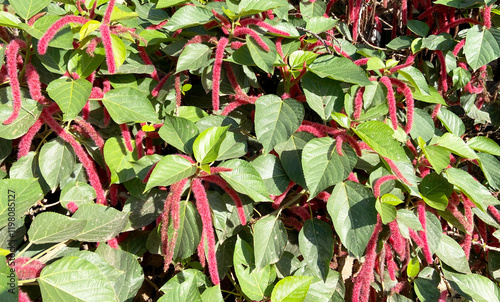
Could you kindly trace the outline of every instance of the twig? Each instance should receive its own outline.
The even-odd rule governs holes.
[[[307,28],[299,27],[297,25],[296,29],[301,30],[309,34],[310,34],[320,41],[323,44],[329,55],[333,55],[333,54],[332,50],[328,47],[328,45],[324,39],[322,37],[315,33],[311,31],[306,29]]]

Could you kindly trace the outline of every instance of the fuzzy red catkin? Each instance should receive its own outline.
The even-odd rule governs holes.
[[[397,220],[394,220],[388,224],[389,228],[390,228],[391,234],[390,238],[392,242],[392,246],[395,251],[399,256],[402,262],[405,258],[406,254],[406,242],[405,238],[401,235],[398,225]]]
[[[373,186],[374,193],[375,197],[379,197],[380,195],[380,188],[382,184],[388,181],[392,180],[396,180],[399,179],[395,176],[391,174],[392,175],[387,175],[380,178],[376,180]]]
[[[385,76],[384,75],[381,79],[380,77],[380,82],[386,86],[387,90],[387,98],[388,102],[389,110],[392,126],[394,130],[397,130],[398,125],[396,107],[396,100],[394,94],[393,87],[392,89],[392,84],[389,78]]]
[[[202,229],[201,239],[197,247],[197,254],[200,262],[203,268],[205,268],[206,264],[205,245],[205,237],[206,237],[203,230]]]
[[[19,39],[14,39],[16,40],[11,41],[7,47],[5,55],[6,57],[7,69],[8,75],[10,79],[10,85],[12,90],[13,102],[13,113],[2,123],[5,125],[11,124],[18,116],[19,112],[21,108],[21,94],[20,85],[18,77],[17,66],[17,56],[20,48],[25,48],[26,46],[25,42]]]
[[[233,35],[235,36],[250,35],[256,42],[260,47],[267,51],[271,51],[269,47],[255,31],[249,28],[245,27],[239,27],[234,30]]]
[[[241,88],[241,87],[238,82],[231,65],[229,62],[223,62],[224,70],[225,68],[227,78],[228,78],[230,83],[236,94],[242,95],[246,95],[246,94]]]
[[[382,229],[382,225],[381,218],[379,214],[377,214],[377,223],[370,239],[367,245],[366,251],[365,262],[362,266],[354,282],[354,286],[352,298],[352,302],[369,301],[368,298],[370,290],[370,284],[373,280],[374,276],[374,270],[377,253],[376,253],[378,237]]]
[[[483,10],[483,18],[484,22],[483,24],[486,29],[492,28],[491,27],[491,13],[492,5],[488,6],[485,6]]]
[[[152,65],[154,68],[154,65],[148,55],[144,47],[141,46],[137,46],[137,47],[139,54],[146,65]],[[155,67],[151,75],[152,79],[158,82],[160,81],[156,68]]]
[[[405,63],[404,64],[398,65],[394,67],[389,70],[389,73],[392,74],[396,72],[401,69],[405,68],[412,65],[414,62],[415,56],[417,55],[413,54],[410,54],[412,55],[409,55]]]
[[[441,292],[440,295],[438,302],[446,302],[447,300],[448,292],[449,291],[445,290]]]
[[[459,55],[458,54],[465,44],[466,40],[464,39],[462,39],[454,48],[452,52],[455,57]]]
[[[78,118],[73,121],[76,123],[85,131],[99,148],[102,152],[103,151],[104,143],[105,143],[103,139],[98,133],[92,125],[84,120]]]
[[[46,53],[49,43],[59,31],[61,28],[70,23],[77,23],[82,25],[89,21],[87,18],[79,16],[70,15],[66,15],[54,23],[46,30],[44,35],[41,38],[38,43],[38,47],[37,47],[39,55],[43,55]]]
[[[293,181],[290,181],[290,182],[285,190],[281,195],[275,196],[271,196],[271,199],[273,199],[272,207],[275,209],[277,209],[280,207],[281,203],[287,195],[288,193],[295,184]]]
[[[230,34],[228,30],[232,28],[231,24],[228,19],[221,15],[216,12],[215,9],[212,9],[212,12],[215,17],[222,23],[221,29],[226,35]]]
[[[355,175],[352,171],[347,178],[346,180],[347,180],[359,183],[359,179],[357,178],[356,173]]]
[[[436,119],[439,113],[441,106],[441,104],[436,104],[432,112],[431,117],[435,122],[436,120]]]
[[[342,147],[343,140],[343,136],[341,135],[340,135],[335,138],[336,152],[341,156],[343,156]]]
[[[391,159],[384,157],[384,159],[388,164],[391,169],[399,179],[409,186],[413,185],[405,178],[399,169],[396,165]]]
[[[479,21],[476,20],[471,18],[463,18],[454,21],[447,24],[439,30],[436,34],[439,34],[445,32],[451,28],[459,25],[465,23],[479,24]]]
[[[446,66],[446,62],[444,57],[443,52],[438,50],[437,52],[436,50],[436,54],[439,60],[440,64],[440,72],[441,84],[442,92],[443,94],[447,92],[448,90],[447,75]]]
[[[219,98],[220,88],[220,82],[221,72],[225,48],[229,42],[227,38],[223,37],[219,40],[217,45],[214,65],[213,69],[212,82],[213,85],[212,90],[212,106],[214,111],[218,111],[220,102]]]
[[[359,59],[355,61],[354,60],[354,64],[358,65],[356,66],[366,65],[368,61],[371,58],[363,58]]]
[[[143,147],[142,142],[145,136],[146,136],[146,132],[142,131],[144,130],[140,130],[136,132],[135,138],[136,148],[138,156],[138,159],[142,158],[144,154],[143,153]]]
[[[133,151],[133,146],[131,141],[131,137],[127,124],[124,123],[119,125],[121,130],[122,137],[124,138],[125,144],[128,151],[131,152]]]
[[[385,260],[387,264],[387,270],[391,279],[391,280],[395,281],[396,279],[396,277],[395,272],[397,268],[396,264],[394,260],[394,256],[392,251],[389,245],[390,244],[386,242],[385,245]]]
[[[284,36],[290,36],[290,34],[281,30],[280,30],[265,22],[257,19],[251,18],[245,18],[247,19],[240,20],[240,22],[241,26],[256,25],[260,27],[262,27],[266,29],[270,32]]]
[[[41,116],[45,123],[60,137],[65,141],[69,143],[73,148],[80,162],[81,162],[87,173],[91,186],[95,189],[97,197],[97,204],[106,204],[106,198],[98,175],[94,163],[87,154],[83,148],[71,135],[66,132],[52,116],[48,111],[44,109],[41,114]]]
[[[175,76],[174,87],[176,95],[176,108],[179,108],[181,105],[182,96],[181,89],[181,73],[177,73]]]
[[[357,91],[355,96],[354,103],[354,108],[353,119],[358,120],[359,120],[360,116],[361,116],[361,112],[363,105],[363,94],[365,90],[365,88],[364,87],[360,87]]]
[[[78,205],[74,202],[72,201],[67,204],[68,211],[69,210],[72,214],[75,213],[78,209]]]
[[[36,259],[32,260],[31,258],[27,257],[19,257],[21,258],[16,258],[12,267],[14,267],[16,271],[16,274],[19,280],[23,280],[32,279],[39,277],[42,270],[46,265],[46,264]],[[31,260],[27,265],[26,263]]]
[[[112,12],[115,5],[116,0],[110,0],[106,9],[105,13],[103,17],[103,23],[105,24],[109,24]]]
[[[113,75],[116,71],[116,66],[114,54],[113,52],[111,36],[109,25],[105,24],[102,24],[99,28],[101,33],[102,41],[105,51],[106,63],[108,68],[108,72]]]
[[[395,85],[400,89],[401,89],[406,100],[407,121],[406,122],[405,129],[405,133],[408,134],[411,132],[412,127],[413,123],[414,107],[414,101],[411,90],[405,83],[398,79],[394,78],[390,78],[391,83]]]
[[[97,37],[95,37],[88,43],[86,51],[89,56],[93,57],[94,55],[95,50],[99,42],[100,43],[102,41],[101,38]]]
[[[423,252],[427,262],[430,264],[433,263],[433,259],[430,250],[428,243],[427,237],[427,233],[426,216],[425,204],[423,201],[419,201],[417,207],[418,217],[421,224],[423,228],[423,231],[419,231],[420,238],[422,239],[423,247]]]
[[[29,153],[33,138],[38,132],[44,123],[43,124],[43,119],[40,117],[29,129],[27,133],[23,136],[18,145],[18,153],[17,158],[18,160]]]
[[[42,102],[43,98],[43,96],[41,92],[41,87],[40,78],[36,69],[32,64],[28,63],[26,67],[26,71],[25,75],[29,90],[32,99],[38,101],[38,102]]]
[[[170,76],[171,76],[172,72],[169,72],[168,74],[164,76],[161,80],[155,87],[151,92],[151,95],[154,97],[158,96],[159,91],[160,91]]]
[[[228,194],[234,202],[237,209],[238,215],[239,218],[242,225],[246,225],[247,221],[246,222],[246,217],[244,211],[242,202],[238,194],[234,189],[230,188],[226,182],[218,175],[211,175],[206,177],[205,176],[204,180],[216,184]]]
[[[200,180],[200,179],[195,178],[192,183],[192,190],[196,200],[196,205],[202,221],[203,227],[203,231],[205,235],[207,241],[208,249],[208,259],[209,273],[212,281],[214,285],[218,285],[220,281],[217,268],[217,261],[215,252],[215,237],[213,229],[211,213],[209,204],[207,196],[204,188]]]
[[[108,239],[107,243],[110,247],[114,249],[118,249],[119,248],[117,238],[113,238],[109,240]]]
[[[500,214],[498,210],[492,205],[490,205],[489,204],[488,209],[495,219],[499,222],[500,222]]]

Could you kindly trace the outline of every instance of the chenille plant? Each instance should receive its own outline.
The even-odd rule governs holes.
[[[500,57],[500,7],[495,1],[427,0],[410,1],[314,0],[4,0],[0,14],[0,296],[0,301],[333,301],[449,301],[453,299],[500,302],[500,138],[499,61]]]

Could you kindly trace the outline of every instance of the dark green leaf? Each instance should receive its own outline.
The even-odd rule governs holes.
[[[329,264],[333,255],[334,243],[332,230],[330,225],[323,221],[315,218],[316,219],[310,219],[305,222],[299,234],[299,247],[302,254],[307,265],[315,274],[317,276],[326,281],[329,270]]]
[[[278,262],[286,246],[288,238],[283,222],[273,215],[270,215],[259,219],[253,228],[254,234],[254,252],[256,271],[260,270],[268,265]]]
[[[166,155],[157,163],[150,176],[146,186],[145,190],[149,190],[153,187],[160,186],[168,186],[183,179],[187,178],[191,176],[195,173],[197,169],[195,165],[185,158],[181,156],[177,155]]]
[[[340,85],[337,81],[326,78],[321,78],[313,73],[309,72],[302,77],[302,85],[307,102],[312,109],[324,120],[329,120],[332,112],[334,108],[338,108],[344,104],[344,94]]]
[[[342,57],[334,57],[330,55],[326,55],[316,59],[309,67],[309,70],[323,78],[326,77],[336,80],[349,83],[357,84],[361,86],[366,86],[371,84],[371,82],[366,75],[363,69],[355,64],[350,60],[346,58]]]

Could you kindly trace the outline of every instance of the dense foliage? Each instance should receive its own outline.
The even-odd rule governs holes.
[[[0,255],[0,301],[286,301],[445,301],[451,297],[477,301],[500,302],[500,172],[498,66],[500,55],[500,11],[494,1],[468,0],[365,0],[230,0],[226,1],[150,0],[4,0],[0,18]]]

